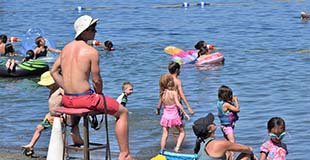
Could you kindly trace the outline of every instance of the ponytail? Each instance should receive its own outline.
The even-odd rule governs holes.
[[[198,153],[200,149],[200,145],[202,141],[199,137],[198,139],[197,137],[196,142],[194,150],[194,153],[197,154]]]

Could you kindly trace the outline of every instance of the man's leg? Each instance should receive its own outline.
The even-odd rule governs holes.
[[[124,160],[128,159],[128,160],[132,159],[131,155],[130,154],[129,148],[128,131],[128,110],[124,107],[121,105],[120,105],[118,110],[114,115],[117,119],[115,125],[115,129],[116,137],[118,141],[119,147],[120,149],[119,160]]]
[[[79,122],[81,117],[79,116],[69,116],[69,117],[71,124],[72,128],[71,129],[71,133],[70,133],[73,143],[73,144],[79,146],[84,144],[82,143],[84,143],[82,138],[81,137],[79,129]]]
[[[83,139],[82,139],[80,134],[79,127],[80,126],[76,125],[71,128],[71,133],[70,133],[73,143],[73,144],[78,146],[83,145]]]

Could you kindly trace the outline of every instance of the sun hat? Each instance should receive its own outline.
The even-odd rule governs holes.
[[[205,138],[207,135],[208,131],[208,127],[212,124],[214,123],[214,115],[211,113],[210,112],[207,116],[197,119],[199,120],[194,121],[194,125],[192,127],[193,130],[195,135],[199,138],[201,138],[205,139]]]
[[[39,80],[38,84],[44,86],[48,86],[54,84],[55,82],[50,73],[50,71],[48,71],[44,72],[41,76],[40,81]]]
[[[302,10],[301,15],[303,15],[307,14],[304,10],[303,12]]]
[[[91,16],[87,15],[84,15],[80,17],[75,21],[74,26],[74,28],[76,33],[75,38],[76,38],[84,31],[99,20],[99,18],[95,19],[94,20]]]

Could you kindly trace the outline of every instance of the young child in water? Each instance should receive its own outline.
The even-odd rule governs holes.
[[[56,49],[48,47],[47,45],[46,47],[46,41],[43,36],[38,36],[35,40],[35,44],[38,46],[32,51],[34,51],[34,55],[35,55],[34,59],[37,59],[38,57],[47,56],[47,53],[48,51],[56,53],[61,53],[61,50]]]
[[[129,82],[124,82],[122,86],[122,94],[117,98],[117,102],[121,104],[122,104],[125,108],[128,100],[128,98],[127,97],[133,93],[133,85]]]
[[[199,56],[207,55],[211,54],[211,52],[213,49],[213,45],[208,45],[205,41],[201,40],[202,41],[197,42],[194,47],[198,50],[198,56],[197,58],[201,57]]]
[[[165,150],[167,138],[169,133],[169,128],[174,127],[178,128],[179,134],[176,146],[174,149],[175,152],[179,152],[182,144],[185,137],[185,133],[182,120],[178,112],[178,109],[182,110],[181,111],[188,120],[190,119],[189,115],[187,114],[182,106],[179,101],[177,90],[174,80],[174,78],[168,73],[161,76],[159,84],[160,88],[160,98],[164,105],[164,112],[161,119],[160,123],[163,129],[163,131],[161,141],[161,151]],[[161,107],[160,105],[158,109],[157,107],[157,115],[161,114],[160,113]]]
[[[233,143],[235,143],[235,139],[234,132],[235,123],[238,119],[238,115],[237,114],[240,110],[240,109],[237,96],[233,96],[233,94],[232,89],[227,86],[223,85],[219,87],[218,92],[218,100],[217,104],[218,114],[221,124],[221,129],[225,138],[229,141]],[[234,157],[232,152],[231,152],[227,154],[227,158],[232,159]]]
[[[108,40],[104,42],[103,46],[104,50],[109,51],[113,51],[114,50],[112,41]]]
[[[275,159],[284,160],[286,155],[288,154],[287,148],[286,144],[282,142],[282,140],[286,134],[285,129],[285,122],[282,118],[278,117],[274,117],[270,119],[267,124],[268,133],[271,139],[265,142],[264,142],[260,148],[260,160],[273,160]]]
[[[5,51],[4,56],[9,57],[13,57],[22,56],[22,55],[15,52],[14,46],[10,43],[9,43],[5,45]]]

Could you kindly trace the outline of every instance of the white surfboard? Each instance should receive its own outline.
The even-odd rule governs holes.
[[[63,158],[64,144],[63,140],[62,129],[61,122],[59,117],[54,117],[53,127],[52,128],[50,140],[48,150],[47,156],[47,160],[62,160]]]

